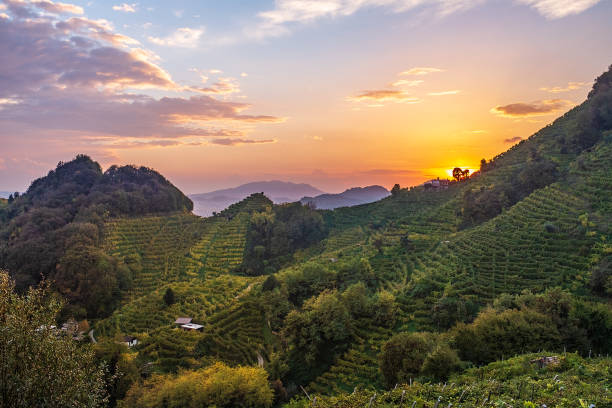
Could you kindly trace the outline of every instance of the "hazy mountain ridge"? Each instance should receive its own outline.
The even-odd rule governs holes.
[[[371,185],[373,186],[361,187],[356,187],[348,189],[341,193],[335,194],[329,194],[329,193],[318,195],[313,197],[307,196],[301,198],[300,201],[303,204],[314,204],[315,208],[320,209],[333,209],[341,207],[347,207],[375,202],[389,196],[390,192],[384,187],[377,185]]]
[[[191,194],[189,197],[194,201],[194,213],[201,216],[208,216],[225,209],[231,205],[240,201],[252,194],[262,192],[276,204],[299,201],[303,197],[307,195],[318,195],[324,192],[311,185],[304,183],[295,183],[276,180],[264,181],[247,183],[236,187],[217,190],[205,193]]]

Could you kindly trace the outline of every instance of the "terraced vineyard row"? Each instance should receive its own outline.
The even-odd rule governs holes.
[[[106,336],[112,336],[117,333],[135,335],[166,326],[171,326],[177,317],[186,316],[191,317],[198,322],[205,322],[207,318],[231,304],[238,295],[248,287],[252,280],[244,277],[226,275],[202,282],[196,281],[174,283],[164,286],[125,305],[119,309],[110,317],[99,323],[96,328],[99,333]],[[167,306],[164,302],[163,297],[167,287],[172,288],[176,301],[175,305]]]
[[[205,335],[205,351],[207,356],[217,358],[223,361],[238,364],[257,364],[257,353],[264,351],[264,331],[267,327],[261,305],[255,300],[246,297],[236,302],[230,307],[219,311],[207,319],[204,331]]]
[[[358,331],[352,347],[326,372],[313,381],[308,387],[311,392],[326,395],[336,394],[353,391],[357,388],[363,389],[378,388],[382,386],[377,357],[384,341],[391,337],[391,331],[380,327],[368,327]]]

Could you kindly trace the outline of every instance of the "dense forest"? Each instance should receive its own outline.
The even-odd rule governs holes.
[[[394,186],[391,196],[371,204],[321,211],[298,203],[275,205],[262,194],[255,194],[209,218],[195,217],[190,200],[152,169],[114,166],[104,172],[87,156],[79,156],[32,183],[27,192],[0,204],[0,266],[9,273],[1,275],[0,286],[9,301],[2,304],[0,320],[17,333],[34,355],[52,362],[65,350],[79,354],[79,365],[65,367],[78,374],[70,393],[75,402],[87,386],[96,391],[86,406],[155,407],[213,406],[222,407],[365,407],[517,406],[602,407],[612,405],[612,190],[612,67],[596,80],[587,100],[535,134],[497,156],[481,162],[480,172],[459,177],[445,189]],[[50,329],[72,320],[79,326],[73,340]],[[11,363],[22,383],[36,367]],[[187,318],[196,326],[184,326],[177,318]],[[40,312],[28,316],[28,307]]]

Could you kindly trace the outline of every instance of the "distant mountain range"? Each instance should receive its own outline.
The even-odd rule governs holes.
[[[208,193],[194,194],[189,196],[194,203],[194,213],[201,216],[210,216],[214,212],[220,211],[254,193],[263,193],[276,204],[288,202],[295,202],[306,196],[321,195],[322,191],[308,184],[287,182],[274,180],[248,183],[237,187],[213,191]]]
[[[0,191],[0,198],[6,198],[4,199],[8,198],[11,193],[12,195],[12,192],[4,191]]]
[[[323,194],[312,197],[304,197],[300,200],[303,204],[312,203],[319,209],[331,209],[352,206],[374,202],[382,199],[390,195],[390,192],[385,188],[374,184],[373,186],[352,188],[338,194]]]

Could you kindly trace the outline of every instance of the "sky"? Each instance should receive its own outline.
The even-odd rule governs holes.
[[[33,180],[80,153],[88,154],[105,168],[113,164],[135,164],[154,168],[187,193],[204,192],[260,180],[304,181],[330,193],[373,184],[410,186],[434,177],[445,177],[454,166],[476,169],[481,158],[491,158],[540,129],[585,99],[594,79],[612,64],[612,1],[606,0],[192,0],[122,2],[109,0],[59,2],[48,0],[0,0],[0,191],[24,191]]]

